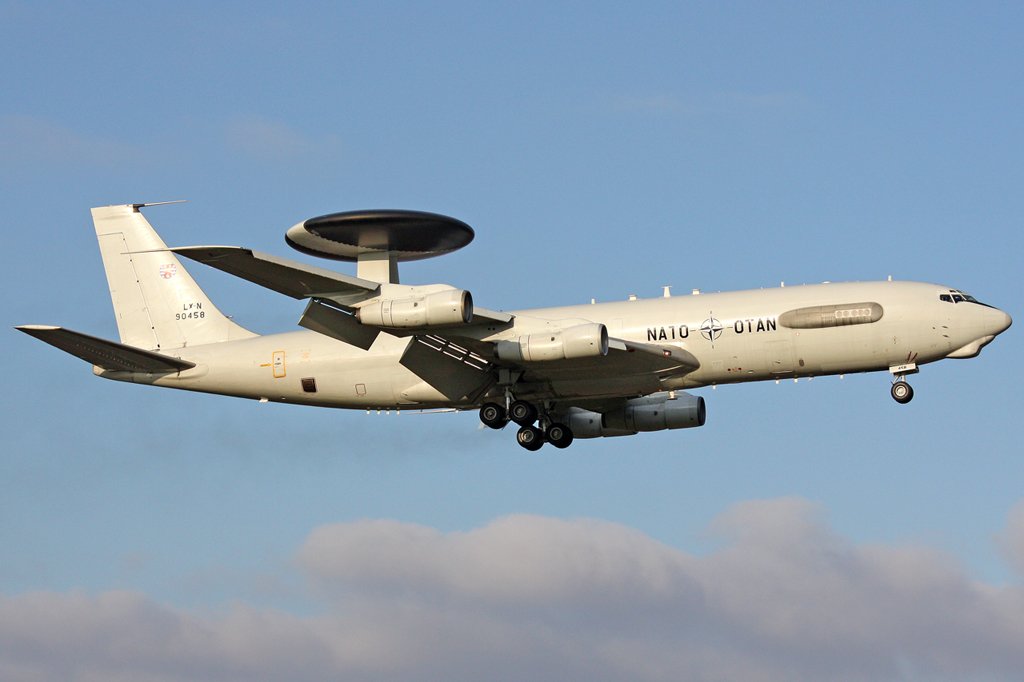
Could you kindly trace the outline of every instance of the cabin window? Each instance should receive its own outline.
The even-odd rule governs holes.
[[[940,300],[941,301],[953,303],[952,298],[949,294],[942,294],[939,296]]]
[[[316,383],[315,378],[309,377],[311,378],[302,378],[300,381],[303,391],[307,393],[316,393],[317,391]]]

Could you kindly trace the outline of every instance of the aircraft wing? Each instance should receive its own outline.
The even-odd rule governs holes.
[[[373,297],[379,289],[379,283],[308,265],[239,247],[219,246],[190,246],[169,249],[170,251],[205,264],[272,290],[297,299],[312,298],[327,298],[343,306],[349,306]]]
[[[578,386],[592,386],[581,393],[594,394],[593,384],[604,383],[621,386],[642,384],[644,393],[653,388],[660,388],[660,379],[682,376],[699,368],[700,364],[696,357],[686,350],[668,345],[664,346],[610,338],[608,355],[567,360],[527,363],[519,363],[518,368],[524,371],[522,382],[552,385],[558,394],[575,393]],[[618,387],[614,392],[621,392]]]
[[[239,247],[219,246],[190,246],[168,249],[176,253],[296,299],[312,299],[316,305],[324,308],[338,306],[345,309],[379,294],[380,283],[308,265]],[[513,318],[510,314],[474,307],[473,317],[468,325],[491,324],[506,324]],[[422,330],[367,327],[367,335],[382,330],[394,335],[407,336],[422,332]],[[340,324],[349,327],[357,322],[337,319]],[[333,305],[324,304],[321,300],[328,301]],[[326,317],[331,311],[323,311]]]
[[[610,338],[607,356],[538,362],[513,362],[496,359],[492,342],[481,340],[474,331],[483,326],[495,328],[512,324],[512,314],[475,307],[469,324],[446,327],[396,329],[362,324],[351,313],[353,306],[380,294],[379,283],[237,247],[217,246],[193,246],[169,249],[176,253],[297,299],[310,299],[299,325],[364,349],[369,349],[381,331],[396,336],[412,337],[401,363],[454,401],[480,394],[493,380],[495,369],[505,369],[521,373],[521,382],[531,385],[538,395],[572,396],[639,394],[659,390],[662,378],[687,374],[700,366],[694,355],[680,348]]]
[[[623,339],[609,338],[609,354],[614,360],[635,371],[655,372],[662,376],[676,376],[688,373],[700,368],[700,362],[692,353],[680,347],[637,342]]]
[[[195,367],[195,363],[88,335],[61,327],[40,325],[25,325],[15,327],[21,331],[101,368],[113,371],[140,372],[156,374],[178,372]]]
[[[401,359],[401,364],[452,400],[466,399],[473,401],[493,384],[498,370],[521,372],[521,395],[531,394],[559,399],[581,397],[594,398],[649,393],[662,389],[661,380],[684,375],[699,368],[700,364],[695,356],[683,349],[611,338],[607,355],[576,359],[539,362],[512,362],[495,359],[491,343],[452,334],[445,335],[432,334],[414,336]]]

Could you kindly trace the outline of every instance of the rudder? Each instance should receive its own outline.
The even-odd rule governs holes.
[[[146,204],[129,204],[95,208],[91,210],[109,287],[121,342],[130,346],[156,351],[253,337],[257,335],[234,323],[217,309],[165,244],[140,211]]]

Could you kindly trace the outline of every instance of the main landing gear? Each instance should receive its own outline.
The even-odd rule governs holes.
[[[498,403],[488,402],[481,406],[479,414],[482,424],[494,429],[502,429],[511,421],[520,426],[516,435],[517,443],[526,450],[537,451],[547,442],[560,449],[568,447],[573,442],[573,435],[568,426],[553,421],[546,413],[542,415],[535,404],[520,400],[514,400],[506,408]]]

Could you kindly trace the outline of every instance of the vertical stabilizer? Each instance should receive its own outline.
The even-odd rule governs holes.
[[[96,207],[91,210],[110,291],[121,342],[127,345],[150,350],[163,350],[252,337],[257,335],[236,324],[216,308],[161,239],[140,211],[144,204]]]

